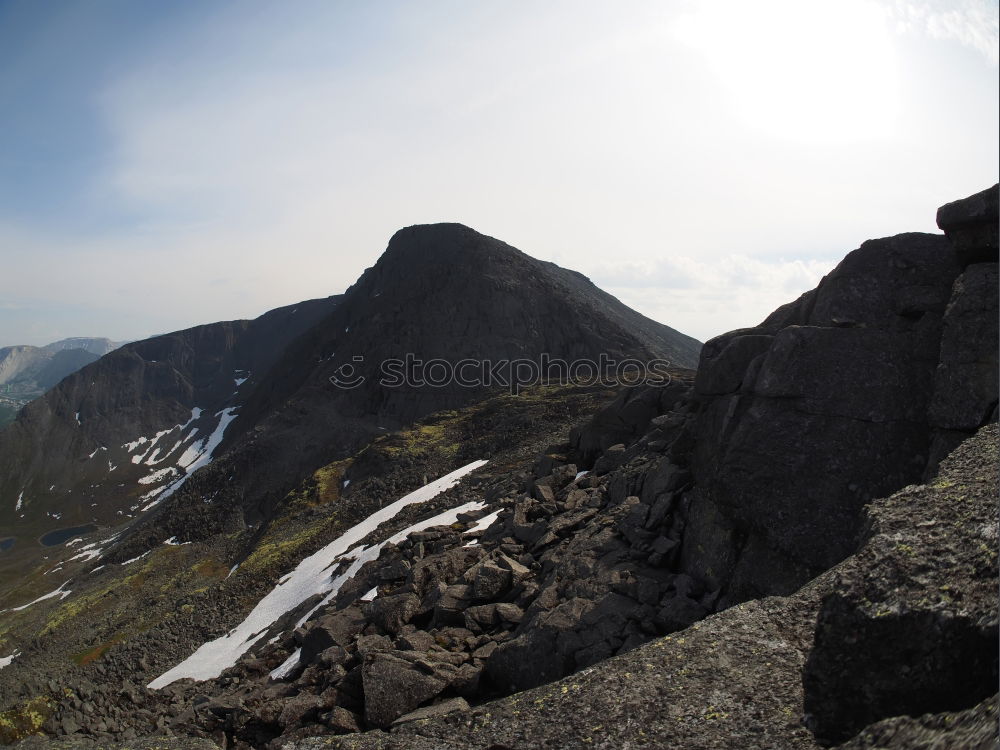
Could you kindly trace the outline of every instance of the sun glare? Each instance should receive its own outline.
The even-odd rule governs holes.
[[[833,3],[810,0],[766,0],[756,3],[734,2],[699,3],[693,11],[679,18],[673,29],[676,37],[705,56],[717,74],[736,115],[747,124],[777,137],[813,142],[839,142],[884,137],[892,132],[896,113],[896,55],[884,11],[877,5],[861,0],[841,0]]]

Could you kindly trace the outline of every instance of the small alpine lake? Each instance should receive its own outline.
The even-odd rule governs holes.
[[[41,537],[39,541],[41,545],[48,547],[61,544],[76,536],[83,535],[97,530],[98,526],[91,524],[86,525],[71,527],[50,531]]]

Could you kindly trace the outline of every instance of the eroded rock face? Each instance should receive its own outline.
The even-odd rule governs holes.
[[[370,726],[386,728],[395,720],[437,695],[447,686],[446,682],[422,671],[406,660],[385,653],[375,653],[366,658],[362,673],[365,696],[365,717]]]
[[[862,506],[868,499],[920,478],[927,458],[929,436],[925,425],[944,313],[958,266],[944,237],[912,234],[867,243],[846,258],[814,291],[768,318],[757,330],[724,335],[706,344],[695,387],[703,402],[694,461],[700,490],[693,502],[694,527],[684,542],[688,565],[729,589],[733,599],[780,592],[782,581],[794,586],[846,556],[856,546]],[[731,531],[729,559],[719,566],[719,551],[702,554],[697,547],[713,544],[719,517]],[[786,559],[796,563],[806,578],[783,576]]]
[[[997,263],[964,264],[966,259],[945,236],[912,233],[863,243],[812,291],[775,312],[757,328],[734,331],[706,343],[695,384],[698,402],[692,470],[696,480],[683,542],[683,569],[712,588],[721,587],[723,603],[792,591],[857,548],[862,530],[862,507],[871,499],[933,475],[941,458],[995,414],[997,399]],[[971,205],[942,208],[948,226],[979,226],[989,211],[982,205],[996,190],[976,196]]]

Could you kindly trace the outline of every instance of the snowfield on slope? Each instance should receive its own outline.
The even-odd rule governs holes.
[[[213,415],[220,420],[209,436],[200,440],[193,440],[173,466],[164,467],[138,480],[140,484],[157,484],[167,480],[172,482],[156,487],[142,496],[139,503],[130,509],[134,511],[146,512],[176,492],[190,477],[193,473],[213,460],[215,450],[222,441],[226,429],[235,418],[238,407],[228,407]],[[195,408],[189,421],[170,430],[158,433],[151,443],[147,454],[133,456],[133,463],[139,463],[148,455],[145,464],[150,465],[160,463],[172,455],[184,443],[193,439],[199,429],[194,427],[188,435],[183,435],[165,455],[153,461],[159,450],[155,446],[160,437],[179,428],[183,431],[194,421],[202,417],[203,410]],[[144,442],[148,442],[145,437],[125,446],[137,446]]]
[[[158,689],[184,678],[199,680],[213,679],[231,666],[268,632],[269,628],[283,615],[314,595],[327,594],[326,598],[300,619],[299,625],[324,603],[332,599],[346,581],[350,580],[363,564],[377,558],[385,543],[398,543],[414,532],[437,525],[455,523],[459,514],[484,507],[485,503],[471,502],[417,523],[381,543],[367,547],[357,545],[383,523],[392,519],[406,506],[427,501],[457,484],[461,478],[486,464],[486,460],[479,460],[462,467],[422,487],[377,511],[312,555],[302,560],[294,570],[281,578],[277,586],[260,601],[243,622],[226,635],[202,645],[188,658],[148,684],[149,689]],[[336,578],[330,573],[340,562],[352,560],[348,569]]]

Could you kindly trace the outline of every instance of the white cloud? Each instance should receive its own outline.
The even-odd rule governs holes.
[[[996,0],[895,0],[890,7],[897,26],[901,31],[923,33],[935,39],[956,41],[984,55],[993,65],[997,65],[1000,54],[1000,16]]]

